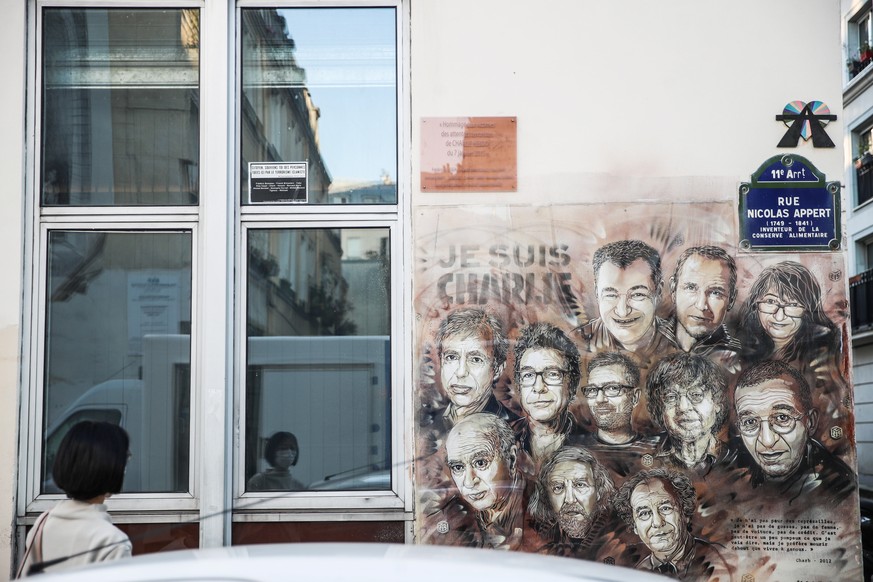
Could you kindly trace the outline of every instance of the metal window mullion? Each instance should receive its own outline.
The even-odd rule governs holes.
[[[201,33],[200,62],[201,110],[200,129],[201,151],[201,231],[196,244],[200,260],[196,287],[202,291],[196,301],[194,332],[200,339],[192,356],[192,367],[198,370],[198,390],[197,415],[199,422],[195,435],[192,463],[196,477],[193,485],[200,502],[200,548],[222,546],[230,543],[230,461],[232,452],[230,434],[232,359],[233,338],[231,294],[232,278],[232,226],[233,222],[232,159],[231,129],[228,122],[232,101],[231,66],[229,44],[233,38],[230,26],[234,3],[210,1],[201,5]]]

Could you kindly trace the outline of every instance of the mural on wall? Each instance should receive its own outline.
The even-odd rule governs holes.
[[[844,254],[837,252],[750,252],[738,248],[737,208],[729,203],[653,203],[478,207],[417,207],[415,306],[418,366],[416,402],[416,534],[420,543],[496,548],[561,555],[660,572],[681,580],[827,580],[860,578],[860,545],[852,402],[848,371]]]

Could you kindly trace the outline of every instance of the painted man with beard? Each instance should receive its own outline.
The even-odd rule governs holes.
[[[665,429],[655,457],[666,466],[692,470],[704,478],[716,465],[726,466],[736,458],[736,451],[719,438],[728,415],[725,376],[720,366],[702,355],[677,353],[661,359],[650,372],[647,381],[648,408],[651,418]]]
[[[723,249],[713,246],[699,246],[686,249],[680,256],[670,282],[670,288],[676,315],[660,330],[674,346],[684,352],[705,355],[716,361],[732,373],[739,371],[740,342],[729,334],[724,324],[725,316],[732,307],[736,298],[737,271],[734,259]]]
[[[595,288],[600,316],[573,330],[582,337],[589,352],[612,351],[618,350],[634,353],[646,367],[651,356],[661,352],[667,340],[657,329],[666,323],[655,315],[659,305],[662,282],[660,254],[653,248],[640,240],[620,240],[605,245],[595,251],[592,259],[595,279]]]
[[[436,526],[425,534],[424,542],[504,549],[519,549],[523,538],[525,480],[518,469],[518,448],[514,434],[507,422],[489,413],[475,413],[462,419],[451,429],[446,440],[445,460],[457,492],[439,511],[429,517],[430,522],[438,521]]]
[[[680,473],[661,469],[642,471],[623,483],[613,501],[616,512],[641,540],[650,553],[637,562],[636,568],[658,572],[682,580],[730,581],[730,573],[726,562],[719,550],[720,546],[693,535],[691,531],[692,519],[696,513],[697,501],[695,489],[688,477]]]
[[[587,449],[572,445],[560,448],[546,459],[539,470],[528,508],[529,514],[543,543],[539,547],[529,544],[533,550],[543,553],[590,559],[598,559],[597,553],[604,548],[603,537],[615,528],[608,526],[611,516],[610,500],[615,490],[613,482],[607,471]]]
[[[537,463],[563,445],[576,423],[569,410],[570,403],[574,400],[581,376],[579,351],[575,344],[562,330],[548,323],[538,322],[525,327],[516,341],[514,353],[515,365],[514,378],[519,401],[525,415],[512,425],[518,434],[521,446]]]
[[[618,475],[624,477],[642,468],[641,461],[647,455],[653,455],[659,441],[658,437],[641,435],[633,426],[633,413],[640,399],[640,369],[629,356],[619,352],[603,352],[593,357],[587,365],[588,383],[581,388],[595,431],[575,438],[574,443],[578,443],[592,451],[605,466]]]

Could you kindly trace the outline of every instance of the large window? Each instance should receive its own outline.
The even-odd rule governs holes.
[[[35,254],[40,258],[35,301],[37,325],[32,385],[36,386],[34,422],[30,429],[42,444],[27,453],[41,461],[32,468],[30,493],[50,496],[61,493],[52,480],[52,467],[60,440],[71,426],[81,420],[102,420],[122,425],[130,435],[131,459],[127,469],[123,492],[191,496],[192,402],[191,339],[195,266],[196,214],[180,215],[178,208],[196,206],[199,199],[200,134],[199,45],[200,13],[197,9],[107,8],[43,7],[38,23],[41,32],[39,144],[37,157]],[[167,207],[158,215],[148,209]]]
[[[873,199],[873,150],[873,126],[867,126],[865,129],[853,132],[853,141],[856,148],[856,154],[853,159],[855,170],[855,177],[856,193],[854,205],[859,206]]]
[[[33,128],[30,246],[33,285],[28,308],[31,320],[25,377],[29,391],[20,417],[23,429],[19,524],[23,527],[62,495],[51,475],[60,440],[73,424],[86,419],[119,423],[131,436],[131,455],[122,493],[109,501],[117,523],[144,536],[157,536],[159,522],[197,522],[201,545],[298,539],[403,540],[402,522],[410,515],[404,432],[404,351],[410,346],[403,271],[408,216],[402,180],[404,132],[400,56],[400,0],[377,0],[376,5],[306,2],[306,7],[261,5],[251,0],[107,3],[33,0]],[[177,527],[179,539],[135,539],[139,547],[191,546],[191,527]],[[317,522],[353,521],[360,512],[360,527],[320,527]]]
[[[196,10],[45,8],[43,15],[41,199],[44,206],[189,205],[198,202],[199,134],[199,18]]]
[[[285,490],[390,489],[391,447],[390,406],[390,259],[387,228],[369,229],[277,229],[248,231],[246,422],[246,491]],[[293,433],[293,467],[284,467],[292,478],[281,479],[271,441],[279,433]]]
[[[56,445],[75,420],[104,420],[123,425],[131,437],[131,453],[124,484],[124,492],[188,492],[189,486],[189,342],[191,315],[192,232],[155,232],[77,231],[54,229],[47,232],[47,265],[44,391],[44,432],[47,445],[44,456],[42,492],[58,493],[50,477]]]
[[[396,390],[402,318],[394,318],[402,301],[396,252],[402,231],[397,178],[399,142],[398,105],[397,10],[396,6],[357,8],[244,8],[239,12],[240,68],[238,108],[240,237],[245,252],[240,254],[245,310],[237,325],[246,331],[239,348],[240,405],[236,415],[245,435],[236,468],[237,521],[252,521],[251,512],[322,508],[402,508],[402,432],[394,429],[401,400]]]
[[[242,203],[270,201],[269,193],[261,195],[257,181],[250,180],[250,171],[258,172],[268,162],[307,162],[308,190],[293,201],[312,204],[391,204],[397,201],[397,105],[395,8],[297,8],[293,9],[244,9],[241,14],[241,64],[242,90],[240,94]]]
[[[847,63],[849,79],[853,78],[873,62],[873,12],[869,6],[861,11],[849,22],[848,35],[849,42],[848,47]]]

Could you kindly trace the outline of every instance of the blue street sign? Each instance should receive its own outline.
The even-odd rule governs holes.
[[[839,250],[841,234],[840,223],[840,191],[838,182],[826,182],[824,175],[805,159],[794,155],[784,155],[768,159],[752,177],[752,182],[741,184],[739,204],[741,234],[740,247],[749,250]]]

